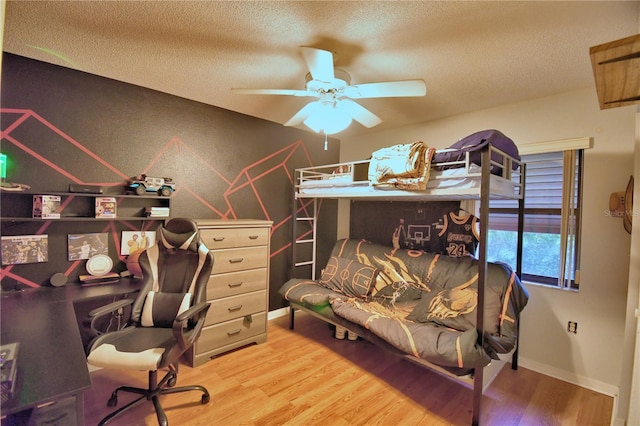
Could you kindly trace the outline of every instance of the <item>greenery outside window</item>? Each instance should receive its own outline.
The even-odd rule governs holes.
[[[526,165],[525,184],[525,204],[522,269],[522,281],[564,288],[579,289],[580,237],[580,223],[583,159],[583,150],[590,147],[590,138],[526,145],[519,148],[523,161]],[[518,203],[514,200],[491,200],[490,211],[487,257],[489,261],[502,261],[515,267],[516,261]]]

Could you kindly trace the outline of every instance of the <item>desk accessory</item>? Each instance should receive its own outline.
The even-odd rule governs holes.
[[[100,194],[102,194],[104,189],[100,186],[91,185],[69,184],[69,192],[76,193]]]
[[[98,277],[103,276],[111,272],[111,268],[113,267],[113,261],[109,256],[102,254],[99,255],[95,255],[88,259],[86,265],[87,272],[91,275]]]
[[[59,287],[64,286],[67,282],[67,276],[62,273],[56,273],[51,276],[50,280],[50,284],[55,287]]]
[[[87,260],[86,267],[88,275],[79,275],[78,279],[83,286],[105,284],[118,282],[120,277],[118,273],[112,272],[113,262],[109,256],[105,255],[95,255]]]

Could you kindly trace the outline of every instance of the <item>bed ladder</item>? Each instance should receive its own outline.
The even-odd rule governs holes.
[[[293,219],[292,264],[291,277],[296,277],[296,268],[307,266],[311,266],[311,270],[310,279],[316,279],[316,260],[317,238],[317,220],[319,204],[316,198],[311,199],[301,198],[301,204],[299,207],[297,198],[294,193],[293,206]],[[310,237],[304,235],[298,239],[299,225],[305,223],[311,228]],[[311,248],[304,250],[303,246],[311,245]],[[312,204],[312,209],[308,209],[310,204]]]

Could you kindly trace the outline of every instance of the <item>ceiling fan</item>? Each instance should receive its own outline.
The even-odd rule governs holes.
[[[426,86],[424,81],[420,79],[372,83],[352,85],[350,75],[345,71],[334,67],[333,55],[330,51],[309,47],[302,47],[302,52],[309,71],[306,77],[306,86],[305,90],[285,89],[252,89],[232,88],[233,92],[243,94],[281,95],[318,98],[306,105],[283,125],[288,126],[295,126],[303,123],[318,133],[331,134],[337,133],[345,129],[354,119],[368,129],[381,123],[382,119],[353,100],[356,99],[390,97],[411,97],[424,96],[426,92]]]

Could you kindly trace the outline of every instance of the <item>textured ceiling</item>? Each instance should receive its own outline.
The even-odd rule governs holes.
[[[640,1],[536,2],[532,1],[488,2],[483,1],[357,2],[292,1],[262,2],[234,1],[43,1],[6,1],[4,51],[138,85],[283,124],[310,99],[290,97],[232,94],[230,88],[280,88],[303,89],[307,71],[299,46],[310,46],[333,51],[336,65],[351,73],[352,84],[418,78],[426,80],[426,97],[365,99],[358,102],[383,119],[383,123],[369,130],[355,123],[337,138],[426,121],[528,99],[542,97],[594,85],[588,47],[638,33]]]

